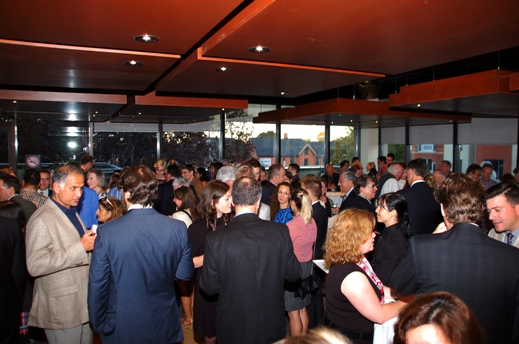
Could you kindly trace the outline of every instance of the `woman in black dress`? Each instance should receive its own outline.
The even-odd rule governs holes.
[[[393,272],[407,252],[408,245],[411,235],[411,225],[409,216],[407,212],[407,202],[402,195],[395,193],[388,193],[383,195],[379,198],[378,205],[376,209],[377,218],[378,222],[385,224],[385,229],[377,239],[371,263],[375,272],[384,285],[388,283]]]
[[[388,290],[377,277],[364,255],[373,249],[375,220],[373,215],[365,210],[352,208],[340,212],[331,229],[329,229],[324,247],[325,252],[324,257],[326,265],[330,268],[326,285],[326,312],[324,322],[326,326],[332,328],[345,335],[355,344],[369,344],[373,343],[374,323],[382,323],[397,316],[398,312],[405,304],[400,301],[384,304],[384,297]]]
[[[199,287],[199,282],[203,266],[205,237],[211,232],[228,223],[230,219],[232,203],[232,199],[230,187],[225,183],[218,180],[213,180],[206,185],[202,192],[200,202],[197,207],[197,211],[199,218],[189,227],[188,234],[188,238],[191,245],[193,260],[195,268],[195,287],[194,300],[193,323],[194,333],[204,338],[204,344],[216,343],[216,319],[217,295],[211,296],[206,295]]]

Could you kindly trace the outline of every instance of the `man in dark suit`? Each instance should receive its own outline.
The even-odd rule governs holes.
[[[261,186],[259,182],[249,177],[241,177],[235,181],[232,192],[233,202],[236,213],[235,219],[223,229],[212,232],[206,236],[204,263],[200,283],[201,290],[210,295],[219,294],[219,302],[216,323],[216,335],[219,343],[272,343],[285,336],[284,281],[295,282],[300,278],[301,271],[300,264],[294,254],[292,244],[287,225],[261,220],[256,214],[261,202]]]
[[[519,343],[519,337],[519,250],[489,237],[476,224],[480,217],[484,198],[484,190],[481,184],[465,175],[453,173],[435,192],[436,197],[441,204],[447,232],[413,237],[407,255],[392,275],[388,285],[403,295],[419,294],[437,291],[448,291],[462,299],[475,313],[486,334],[486,343]]]
[[[328,228],[328,219],[326,210],[319,201],[319,199],[321,192],[321,185],[320,178],[315,176],[306,176],[301,181],[302,188],[308,192],[312,201],[312,215],[317,227],[317,237],[315,242],[313,259],[323,259],[323,250],[322,248],[326,239]],[[321,286],[319,286],[318,291],[314,294],[311,295],[311,302],[307,309],[309,321],[309,329],[317,327],[324,316],[324,300]],[[313,269],[313,277],[319,277],[318,284],[322,284],[326,274],[320,269]]]
[[[27,222],[28,222],[32,215],[38,208],[33,203],[22,198],[19,193],[21,188],[20,181],[15,177],[11,175],[0,173],[0,201],[12,200],[21,206]]]
[[[180,177],[181,171],[178,165],[171,164],[167,166],[166,181],[158,186],[158,200],[154,208],[160,213],[164,215],[172,215],[177,209],[175,204],[173,200],[174,196],[173,189],[173,182],[176,178]],[[193,188],[193,190],[196,195],[196,191]]]
[[[145,166],[134,166],[125,170],[121,176],[121,184],[123,188],[123,204],[128,211],[124,216],[99,227],[91,262],[88,289],[88,303],[90,319],[95,330],[101,334],[103,343],[175,343],[184,340],[175,295],[175,279],[189,281],[192,277],[194,268],[185,224],[160,214],[151,207],[157,196],[157,180],[153,172]]]
[[[22,299],[25,292],[27,273],[25,259],[25,246],[22,232],[16,220],[8,218],[0,217],[0,279],[1,281],[0,286],[0,343],[19,343],[20,321],[20,316],[22,309]]]
[[[261,202],[270,206],[271,202],[271,196],[273,191],[279,183],[283,182],[283,177],[286,173],[285,169],[282,165],[278,164],[274,164],[269,167],[268,174],[269,180],[262,187],[262,191]]]
[[[341,192],[344,192],[343,200],[339,209],[339,212],[347,209],[348,204],[356,195],[354,191],[355,181],[357,177],[354,172],[348,171],[342,173],[339,179],[339,184]]]
[[[406,200],[408,204],[408,211],[411,221],[411,226],[413,235],[428,234],[432,233],[442,221],[442,217],[439,204],[435,199],[434,194],[434,190],[425,183],[424,179],[428,172],[428,168],[425,162],[421,159],[415,159],[408,163],[407,181],[411,187],[398,191]]]
[[[39,171],[40,175],[40,182],[38,186],[38,192],[44,196],[51,199],[53,191],[50,187],[51,178],[50,171],[48,170],[43,169]]]

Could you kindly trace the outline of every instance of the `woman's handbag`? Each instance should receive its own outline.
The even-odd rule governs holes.
[[[295,297],[299,297],[303,299],[309,294],[317,292],[321,283],[320,282],[320,278],[316,276],[317,277],[315,277],[311,275],[310,276],[301,280],[301,283],[299,287],[295,292]],[[312,269],[313,271],[313,266]]]
[[[301,283],[299,287],[295,292],[295,297],[299,297],[303,300],[308,294],[315,293],[318,291],[321,284],[321,279],[317,276],[314,277],[312,274],[313,272],[313,261],[310,276],[301,280]],[[315,253],[315,243],[314,241],[312,259]]]

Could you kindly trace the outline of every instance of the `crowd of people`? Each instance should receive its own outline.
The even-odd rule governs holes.
[[[374,327],[395,319],[393,343],[519,343],[519,186],[519,168],[498,182],[492,179],[493,165],[470,165],[466,173],[452,172],[450,162],[442,161],[441,168],[431,172],[422,158],[401,164],[391,153],[363,166],[359,158],[341,161],[338,171],[330,163],[322,176],[313,175],[299,176],[300,166],[273,164],[267,170],[253,157],[239,166],[216,162],[205,168],[192,163],[180,165],[175,161],[157,160],[152,169],[145,166],[130,166],[113,174],[106,186],[103,172],[95,169],[92,155],[54,170],[25,170],[22,183],[8,168],[0,172],[0,237],[2,277],[0,343],[28,343],[40,336],[50,343],[92,343],[96,331],[104,343],[174,343],[183,341],[182,327],[192,325],[194,333],[205,343],[296,343],[325,342],[378,343]],[[340,203],[328,197],[340,191]]]

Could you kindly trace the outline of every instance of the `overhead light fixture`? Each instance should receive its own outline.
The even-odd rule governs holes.
[[[223,66],[215,69],[217,70],[215,71],[222,72],[227,72],[231,71],[231,68],[230,68]]]
[[[18,102],[15,100],[13,100],[13,103],[16,104]]]
[[[379,121],[377,119],[376,123],[378,124]]]
[[[134,37],[135,40],[139,42],[146,43],[154,43],[158,41],[159,40],[158,37],[152,35],[146,34],[142,35],[139,35]]]
[[[286,95],[289,93],[287,92],[282,91],[281,90],[280,95],[284,96],[282,95]]]
[[[138,111],[138,115],[141,115],[143,113],[139,112]]]
[[[131,66],[141,66],[142,64],[142,62],[134,60],[129,60],[131,61],[126,61],[125,60],[124,65]]]
[[[95,110],[95,114],[98,114],[100,112],[96,111]]]
[[[96,114],[91,115],[95,118],[96,116]]]
[[[417,107],[420,107],[421,105],[422,104],[417,104]]]
[[[249,48],[249,51],[253,53],[268,53],[270,50],[271,49],[265,46],[258,45],[258,46],[253,47]]]

